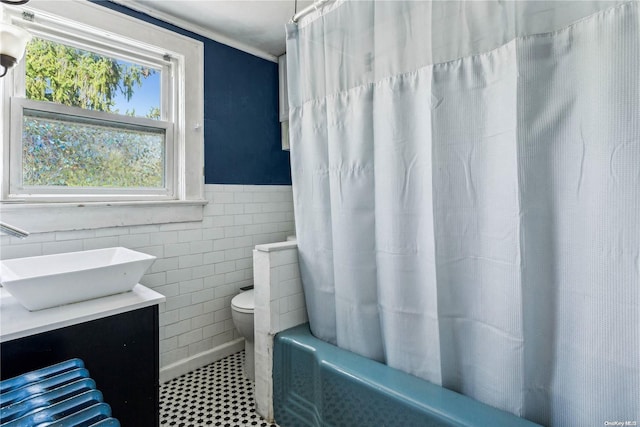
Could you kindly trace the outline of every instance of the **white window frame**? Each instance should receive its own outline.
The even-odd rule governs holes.
[[[204,117],[204,51],[202,43],[167,30],[84,0],[68,0],[63,9],[55,2],[33,2],[21,7],[3,7],[5,18],[15,25],[23,26],[34,35],[97,53],[162,70],[162,92],[172,95],[162,97],[161,120],[131,117],[24,99],[24,60],[0,80],[1,114],[2,158],[0,218],[31,232],[54,231],[128,225],[191,221],[202,220],[204,181],[204,144],[202,128]],[[166,187],[160,191],[144,189],[136,191],[125,189],[116,190],[72,189],[61,191],[52,187],[41,188],[23,187],[21,180],[21,146],[22,112],[24,108],[86,117],[135,125],[158,127],[166,130],[168,152],[165,161]],[[32,21],[23,20],[23,11],[34,16]]]

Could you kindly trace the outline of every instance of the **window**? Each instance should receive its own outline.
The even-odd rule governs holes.
[[[165,165],[172,146],[172,125],[167,122],[133,119],[103,114],[93,114],[77,108],[69,108],[54,104],[13,99],[12,109],[18,117],[13,127],[21,132],[16,141],[19,146],[13,151],[16,158],[16,177],[12,182],[16,183],[17,192],[83,194],[87,192],[98,193],[102,191],[121,194],[129,190],[137,193],[148,192],[159,194],[167,194],[167,177]]]
[[[34,37],[28,46],[24,59],[1,81],[3,129],[2,215],[21,210],[14,205],[33,205],[79,206],[78,202],[112,207],[120,203],[176,203],[202,206],[203,166],[203,48],[201,43],[94,4],[77,1],[62,11],[45,3],[5,9],[13,23],[25,27]],[[128,223],[151,223],[185,219],[184,215],[144,215],[145,219],[137,220],[122,212]],[[202,218],[201,215],[187,215],[186,220]]]
[[[170,81],[174,64],[164,50],[131,46],[129,41],[112,36],[108,41],[96,31],[72,29],[59,21],[46,28],[30,27],[35,36],[27,46],[24,63],[14,74],[15,87],[20,88],[11,98],[11,164],[15,165],[10,175],[9,198],[30,198],[63,197],[87,200],[155,197],[174,199],[173,155],[174,151],[173,104],[175,84]],[[64,33],[50,30],[56,27],[66,27]]]

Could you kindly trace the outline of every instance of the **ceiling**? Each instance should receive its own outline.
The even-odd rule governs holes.
[[[294,14],[295,0],[114,0],[117,2],[160,19],[264,58],[272,60],[285,52],[285,25]],[[297,0],[298,12],[314,2],[307,0]]]

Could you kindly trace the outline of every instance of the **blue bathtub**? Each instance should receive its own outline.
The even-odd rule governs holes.
[[[385,426],[390,427],[463,426],[500,427],[537,426],[539,425],[494,408],[457,393],[329,344],[312,336],[307,323],[279,333],[275,338],[273,375],[274,411],[276,422],[282,427],[300,427],[304,426],[323,427],[358,427]]]

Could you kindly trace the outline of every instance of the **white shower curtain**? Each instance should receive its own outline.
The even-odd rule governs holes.
[[[292,174],[300,266],[312,331],[320,338],[539,423],[554,426],[599,426],[611,421],[640,421],[640,15],[638,2],[515,2],[339,1],[287,27]]]

